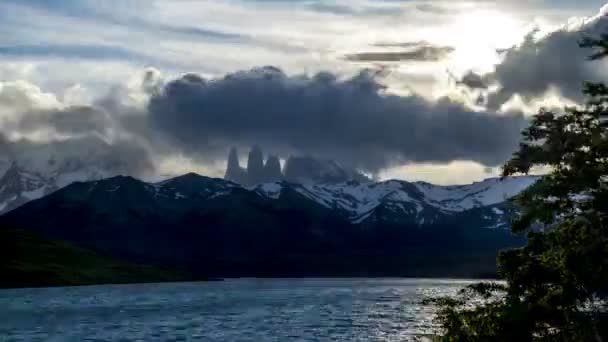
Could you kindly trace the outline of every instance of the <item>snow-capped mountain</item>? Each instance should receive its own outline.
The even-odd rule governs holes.
[[[334,210],[354,224],[361,224],[391,216],[398,220],[407,217],[409,221],[421,226],[433,224],[443,216],[448,216],[478,208],[487,208],[492,209],[483,214],[487,227],[504,227],[508,222],[508,210],[504,209],[505,202],[532,184],[538,178],[534,177],[510,177],[502,180],[494,178],[467,185],[449,186],[439,186],[421,182],[410,182],[394,180],[381,182],[361,182],[353,181],[334,184],[320,183],[297,184],[283,181],[243,187],[233,182],[196,176],[183,176],[156,183],[149,183],[148,187],[155,195],[178,200],[194,196],[202,196],[212,198],[228,195],[235,189],[252,192],[268,199],[278,199],[286,193],[293,192],[328,209]],[[40,198],[71,183],[104,179],[117,173],[104,170],[103,166],[96,165],[90,166],[76,159],[66,159],[59,164],[54,162],[46,173],[27,170],[16,163],[12,163],[0,179],[0,213],[5,213],[29,201]],[[180,186],[186,178],[206,179],[196,185]]]
[[[465,276],[493,274],[497,250],[523,245],[524,239],[510,233],[506,228],[515,210],[511,204],[505,201],[535,182],[533,177],[508,178],[504,180],[492,179],[470,185],[449,187],[395,180],[377,183],[299,184],[285,182],[265,183],[250,187],[244,187],[233,182],[189,174],[163,181],[149,184],[131,177],[119,176],[94,181],[73,183],[37,200],[33,200],[1,216],[0,225],[35,231],[54,238],[68,240],[103,253],[131,260],[203,269],[216,275],[231,276],[359,275],[364,274],[414,276],[443,275]],[[38,178],[30,178],[14,167],[5,179],[13,179],[14,190],[35,197],[35,189],[41,189]]]
[[[204,177],[192,173],[156,183],[142,183],[150,201],[162,201],[162,205],[177,206],[205,206],[214,201],[225,198],[226,202],[243,194],[262,200],[280,203],[296,203],[294,207],[305,207],[313,204],[328,211],[354,225],[371,226],[382,224],[423,227],[442,225],[447,226],[458,224],[464,221],[474,224],[478,228],[508,228],[514,209],[509,200],[534,183],[539,178],[534,176],[518,177],[510,177],[503,179],[493,178],[467,185],[451,186],[439,186],[421,182],[411,182],[395,180],[374,183],[353,181],[335,184],[314,183],[300,184],[283,181],[268,183],[247,187],[229,181]],[[93,183],[88,191],[114,192],[120,189],[120,184],[103,190],[98,188],[99,184],[107,184],[107,179]]]
[[[74,182],[102,179],[112,175],[113,174],[98,167],[86,167],[78,162],[74,161],[65,163],[61,167],[43,172],[32,171],[24,168],[15,162],[12,163],[0,178],[0,214],[5,213],[22,205],[32,200],[38,199]]]
[[[30,200],[40,198],[52,190],[51,185],[43,178],[37,175],[26,172],[18,167],[16,164],[12,164],[0,179],[0,212],[5,212],[11,210],[24,203]]]
[[[493,178],[467,185],[449,186],[438,186],[423,182],[417,182],[413,183],[395,180],[375,183],[368,183],[350,182],[338,184],[292,184],[284,182],[262,184],[249,189],[269,198],[278,199],[286,189],[292,189],[304,196],[327,208],[340,211],[353,223],[362,223],[369,219],[373,219],[379,208],[390,211],[394,216],[413,217],[418,224],[433,224],[440,214],[445,215],[452,215],[475,209],[485,208],[490,209],[484,216],[488,222],[488,227],[496,227],[505,225],[508,220],[504,207],[506,202],[534,183],[539,178],[532,176],[524,177],[510,177],[503,179]]]
[[[94,138],[85,138],[75,140],[61,141],[50,144],[38,144],[23,142],[10,144],[10,149],[0,151],[0,196],[0,214],[5,213],[31,200],[37,199],[77,181],[92,181],[122,174],[133,174],[138,172],[131,166],[137,164],[131,160],[127,160],[133,152],[126,153],[119,153],[118,149],[126,150],[124,146],[116,147]],[[142,169],[146,168],[145,164]]]

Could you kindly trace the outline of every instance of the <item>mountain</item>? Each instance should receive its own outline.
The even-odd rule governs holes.
[[[536,177],[512,177],[501,180],[494,178],[468,185],[454,186],[438,186],[422,182],[411,183],[397,180],[375,183],[353,181],[336,184],[315,184],[301,185],[282,182],[258,185],[252,189],[269,198],[279,198],[284,191],[291,189],[325,207],[339,212],[352,223],[357,224],[387,219],[400,221],[407,220],[421,226],[435,224],[436,220],[443,217],[449,220],[461,213],[475,209],[481,209],[487,211],[482,218],[487,222],[482,227],[491,228],[507,227],[509,220],[509,206],[506,202],[536,181]]]
[[[240,167],[237,148],[232,147],[229,152],[227,166],[224,179],[248,186],[276,181],[285,180],[295,183],[312,183],[335,184],[351,181],[368,182],[372,180],[357,170],[346,167],[333,160],[319,159],[308,156],[291,156],[285,162],[285,166],[282,171],[279,157],[275,155],[269,155],[265,163],[263,151],[258,145],[254,145],[248,154],[247,167],[244,169]]]
[[[40,198],[75,181],[80,181],[101,179],[113,173],[97,168],[81,167],[77,167],[71,170],[67,169],[59,169],[52,172],[39,173],[34,171],[29,171],[13,162],[8,169],[0,179],[0,214],[4,213],[16,208],[29,201]]]
[[[147,163],[135,160],[130,156],[139,153],[130,151],[128,147],[120,146],[122,153],[117,152],[115,147],[96,138],[85,138],[72,141],[62,141],[51,144],[37,144],[24,142],[11,144],[12,149],[6,150],[8,146],[0,141],[0,214],[7,212],[31,200],[39,198],[76,181],[88,181],[100,179],[122,174],[133,174],[142,175],[150,168]]]
[[[154,267],[132,264],[112,259],[62,241],[52,240],[27,232],[3,228],[0,231],[0,248],[3,261],[0,265],[0,273],[3,277],[0,281],[0,288],[87,285],[91,284],[175,281],[186,279],[185,277],[174,272]]]
[[[38,175],[27,172],[19,168],[16,164],[12,164],[0,179],[0,212],[4,212],[9,211],[33,199],[37,199],[54,190],[53,184]]]
[[[254,145],[248,155],[247,169],[248,183],[251,184],[255,184],[263,182],[266,177],[265,173],[265,169],[263,153],[261,149],[258,145]]]
[[[245,169],[241,168],[239,162],[238,157],[238,153],[237,149],[233,147],[230,150],[227,161],[227,166],[225,174],[224,179],[236,182],[240,184],[245,184],[247,181],[247,173]]]
[[[284,178],[282,173],[280,161],[278,157],[274,155],[269,155],[264,165],[264,172],[263,170],[264,175],[262,183],[266,183],[271,182],[282,180]]]
[[[337,184],[302,185],[283,181],[244,187],[229,181],[188,174],[158,183],[146,183],[130,177],[116,177],[90,182],[77,182],[37,200],[32,201],[0,217],[0,224],[40,233],[49,237],[67,240],[98,252],[131,261],[183,267],[206,276],[331,276],[350,275],[437,276],[486,276],[494,274],[495,256],[498,249],[521,245],[524,238],[512,236],[506,228],[514,210],[507,200],[534,182],[534,177],[508,178],[504,180],[492,179],[470,185],[445,187],[399,181],[372,183],[349,182]]]
[[[292,156],[286,160],[284,171],[284,178],[290,182],[299,183],[312,183],[337,184],[350,181],[369,182],[370,179],[356,170],[347,168],[332,160],[326,160],[309,157]]]

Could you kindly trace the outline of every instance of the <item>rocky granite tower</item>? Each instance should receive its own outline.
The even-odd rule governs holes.
[[[224,179],[232,181],[240,184],[244,184],[247,180],[245,171],[240,166],[238,158],[238,152],[236,148],[232,147],[229,153],[227,167]]]
[[[266,161],[264,168],[264,182],[272,182],[282,180],[283,176],[281,169],[280,161],[277,155],[270,155]]]
[[[264,174],[264,170],[263,153],[261,149],[258,145],[252,147],[251,152],[249,152],[247,168],[247,184],[252,185],[264,182],[265,179]]]
[[[275,155],[269,155],[265,163],[262,150],[258,145],[254,145],[249,153],[247,165],[246,169],[240,168],[237,151],[234,147],[230,150],[225,179],[247,186],[284,180],[296,183],[305,183],[307,182],[332,184],[350,181],[367,182],[372,180],[355,169],[345,167],[332,160],[318,159],[308,156],[292,156],[286,161],[285,166],[282,171],[279,158]]]

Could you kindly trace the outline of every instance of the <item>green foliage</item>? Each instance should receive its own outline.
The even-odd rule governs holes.
[[[604,121],[608,112],[608,88],[605,84],[587,83],[583,90],[588,99],[586,106],[566,108],[562,114],[542,109],[533,119],[529,127],[522,132],[523,140],[518,150],[503,168],[503,175],[527,174],[535,167],[546,167],[550,172],[515,199],[521,210],[520,216],[513,221],[513,232],[527,233],[528,241],[526,247],[502,252],[498,257],[498,269],[506,284],[479,284],[465,289],[455,298],[432,299],[440,308],[438,319],[444,329],[441,341],[603,341],[608,339],[607,299],[608,291],[608,132]],[[589,59],[594,60],[608,56],[608,34],[598,39],[585,39],[580,45],[597,50]]]

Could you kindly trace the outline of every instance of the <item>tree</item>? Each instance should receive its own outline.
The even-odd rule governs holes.
[[[523,138],[518,150],[503,167],[503,176],[529,173],[532,168],[538,166],[547,167],[550,171],[515,199],[521,213],[513,222],[512,230],[517,233],[527,233],[528,241],[525,247],[501,252],[498,257],[498,270],[506,283],[482,283],[465,288],[456,298],[439,298],[432,301],[440,306],[438,318],[443,328],[443,341],[608,341],[608,225],[608,133],[605,122],[608,111],[608,87],[602,83],[586,83],[583,90],[588,102],[583,106],[566,108],[562,114],[543,109],[533,118],[529,127],[522,132]],[[595,60],[608,56],[608,34],[598,39],[583,39],[581,46],[595,50],[590,59]]]

